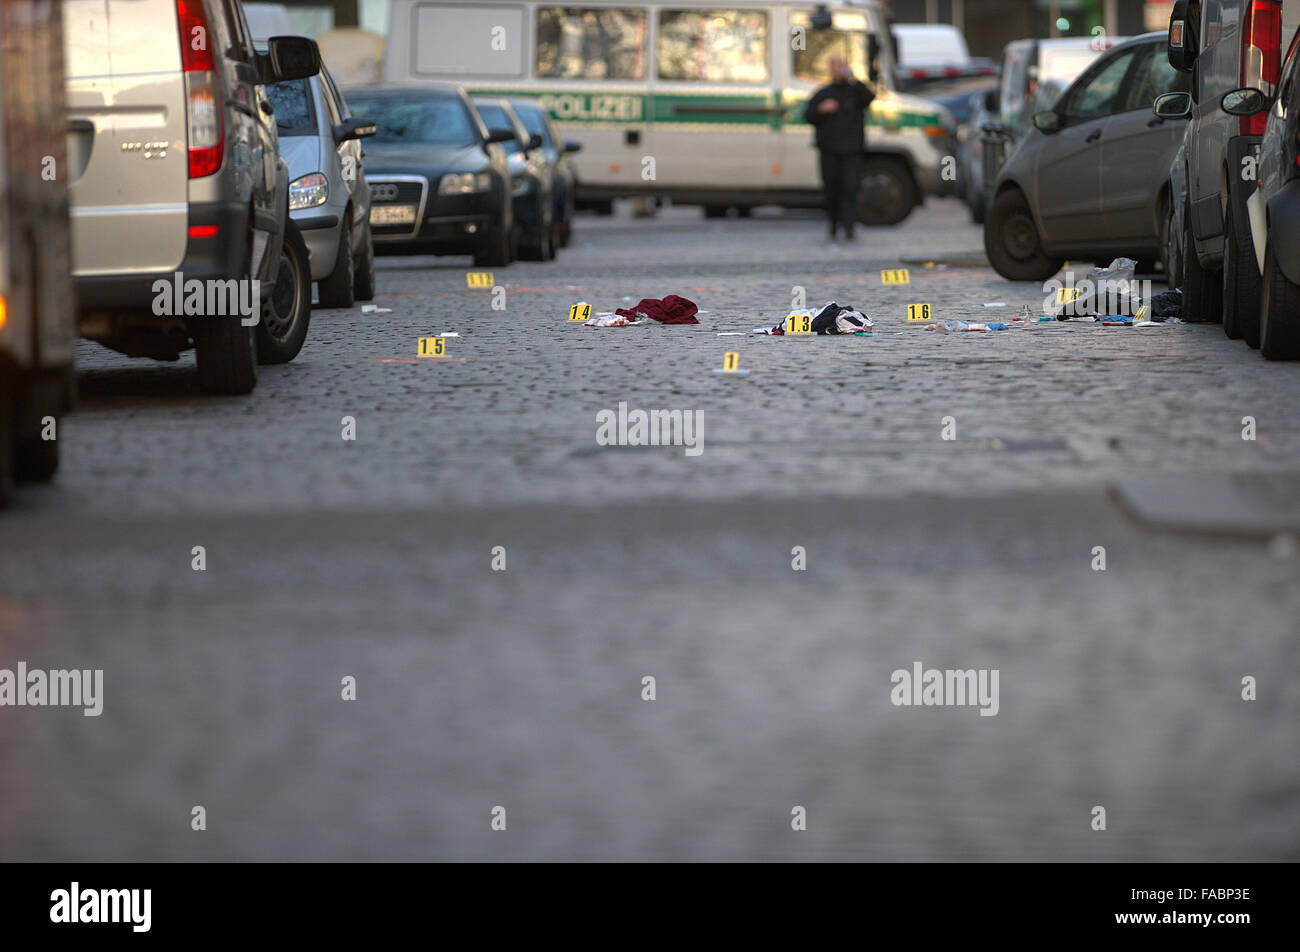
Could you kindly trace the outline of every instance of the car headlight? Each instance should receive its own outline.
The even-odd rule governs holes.
[[[489,190],[491,183],[491,176],[485,172],[478,173],[452,173],[444,175],[439,184],[438,195],[451,195],[470,194]]]
[[[328,197],[328,180],[322,173],[311,173],[297,179],[290,183],[289,190],[289,210],[311,208],[325,203]]]

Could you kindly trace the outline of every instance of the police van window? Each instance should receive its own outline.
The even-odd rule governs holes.
[[[844,29],[839,22],[834,29],[813,29],[808,14],[794,13],[790,15],[793,71],[796,78],[816,82],[826,82],[830,74],[830,61],[836,55],[842,56],[850,66],[857,77],[865,81],[868,77],[868,43],[865,20],[859,29]]]
[[[459,4],[422,4],[414,6],[416,42],[413,46],[416,73],[422,75],[468,75],[521,77],[523,73],[523,51],[519,38],[524,35],[524,7],[508,4],[463,3]]]
[[[536,75],[541,78],[641,80],[646,78],[647,17],[644,10],[628,8],[588,8],[566,7],[540,7],[537,12],[537,44]]]
[[[317,135],[318,131],[312,93],[307,79],[269,83],[265,88],[267,96],[273,108],[279,136],[296,136]]]
[[[657,74],[660,79],[747,83],[766,82],[769,76],[768,13],[760,10],[666,10],[659,12],[658,41],[656,50]]]

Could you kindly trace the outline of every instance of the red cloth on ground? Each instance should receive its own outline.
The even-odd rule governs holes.
[[[669,295],[663,299],[644,299],[632,308],[621,308],[616,310],[616,314],[629,317],[646,316],[662,324],[699,324],[695,315],[699,309],[694,302],[676,295]]]

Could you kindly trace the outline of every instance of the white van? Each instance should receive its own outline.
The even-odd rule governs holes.
[[[827,81],[831,55],[843,54],[859,77],[874,82],[877,95],[869,113],[868,150],[858,214],[864,223],[895,223],[906,217],[925,195],[950,192],[944,158],[952,153],[951,130],[941,107],[894,91],[891,45],[884,15],[876,2],[803,3],[748,0],[616,0],[471,2],[467,0],[393,0],[385,68],[387,82],[458,81],[474,94],[538,97],[563,136],[582,140],[583,152],[576,157],[579,199],[588,204],[625,196],[654,195],[705,206],[707,212],[771,203],[795,207],[818,207],[821,201],[817,156],[802,112],[811,92]]]

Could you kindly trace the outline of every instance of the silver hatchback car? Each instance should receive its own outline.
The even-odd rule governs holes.
[[[352,117],[324,65],[316,76],[268,85],[267,94],[273,106],[282,155],[289,167],[289,213],[303,235],[309,252],[311,279],[318,283],[320,307],[351,307],[355,300],[369,301],[375,296],[374,247],[369,222],[370,190],[362,171],[361,139],[376,134],[377,125],[365,119]]]

